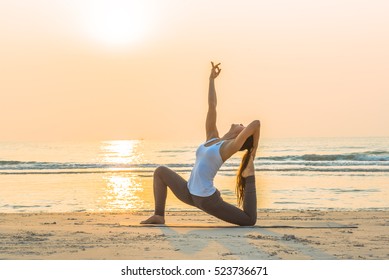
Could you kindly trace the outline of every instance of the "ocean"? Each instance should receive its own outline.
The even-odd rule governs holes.
[[[117,141],[83,142],[0,142],[0,213],[105,211],[119,212],[152,211],[154,207],[152,187],[153,170],[160,165],[166,165],[188,180],[195,158],[195,151],[200,143],[139,140],[121,140]],[[255,161],[258,204],[258,209],[325,209],[330,210],[389,209],[389,138],[294,138],[292,139],[261,139],[259,149]],[[239,153],[224,163],[215,179],[215,185],[220,191],[224,200],[236,204],[235,183],[236,172],[242,155]],[[197,211],[197,209],[182,203],[169,193],[166,207],[168,211]]]

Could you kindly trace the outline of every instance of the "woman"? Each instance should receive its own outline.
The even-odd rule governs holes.
[[[255,185],[254,168],[254,160],[258,145],[260,130],[260,122],[256,120],[252,122],[246,127],[241,124],[232,124],[230,129],[224,136],[220,138],[216,124],[216,109],[217,101],[214,80],[217,78],[221,71],[219,64],[215,65],[211,62],[212,68],[209,80],[208,106],[208,111],[206,121],[206,142],[198,147],[196,154],[196,161],[188,182],[176,173],[165,166],[161,166],[155,169],[153,187],[154,191],[155,209],[154,215],[140,223],[145,224],[164,224],[165,206],[167,194],[167,186],[182,201],[188,204],[199,208],[207,213],[227,222],[243,226],[248,226],[256,224],[257,214],[256,189]],[[225,161],[237,152],[243,150],[247,150],[243,158],[237,177],[237,189],[238,205],[243,204],[243,210],[225,202],[221,197],[220,193],[213,184],[213,180],[218,170]]]

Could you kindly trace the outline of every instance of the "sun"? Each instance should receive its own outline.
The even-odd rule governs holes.
[[[151,26],[152,19],[151,10],[146,8],[145,1],[133,0],[98,0],[90,3],[86,8],[84,15],[84,23],[86,34],[95,42],[103,45],[107,47],[117,48],[124,47],[134,44],[144,39]]]

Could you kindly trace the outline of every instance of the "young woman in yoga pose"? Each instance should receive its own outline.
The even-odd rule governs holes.
[[[155,214],[146,220],[141,222],[143,224],[165,224],[165,206],[167,195],[167,187],[169,187],[176,197],[185,203],[199,208],[207,213],[227,222],[243,226],[250,226],[256,224],[257,214],[257,207],[254,164],[255,157],[258,145],[260,132],[260,121],[254,120],[246,127],[241,124],[232,124],[230,129],[225,135],[220,138],[216,124],[216,110],[217,100],[214,81],[220,73],[220,63],[215,65],[212,61],[212,70],[209,78],[208,109],[206,121],[206,142],[200,145],[196,152],[196,161],[188,182],[175,172],[164,166],[160,166],[155,170],[153,185],[155,205]],[[236,185],[238,204],[239,206],[243,204],[243,210],[223,201],[220,193],[213,184],[213,180],[218,170],[225,161],[237,152],[246,150],[237,176],[237,185]]]

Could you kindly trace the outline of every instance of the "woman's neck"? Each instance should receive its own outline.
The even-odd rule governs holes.
[[[221,139],[222,140],[228,140],[235,139],[237,135],[235,134],[237,133],[230,132],[230,131],[226,133]]]

